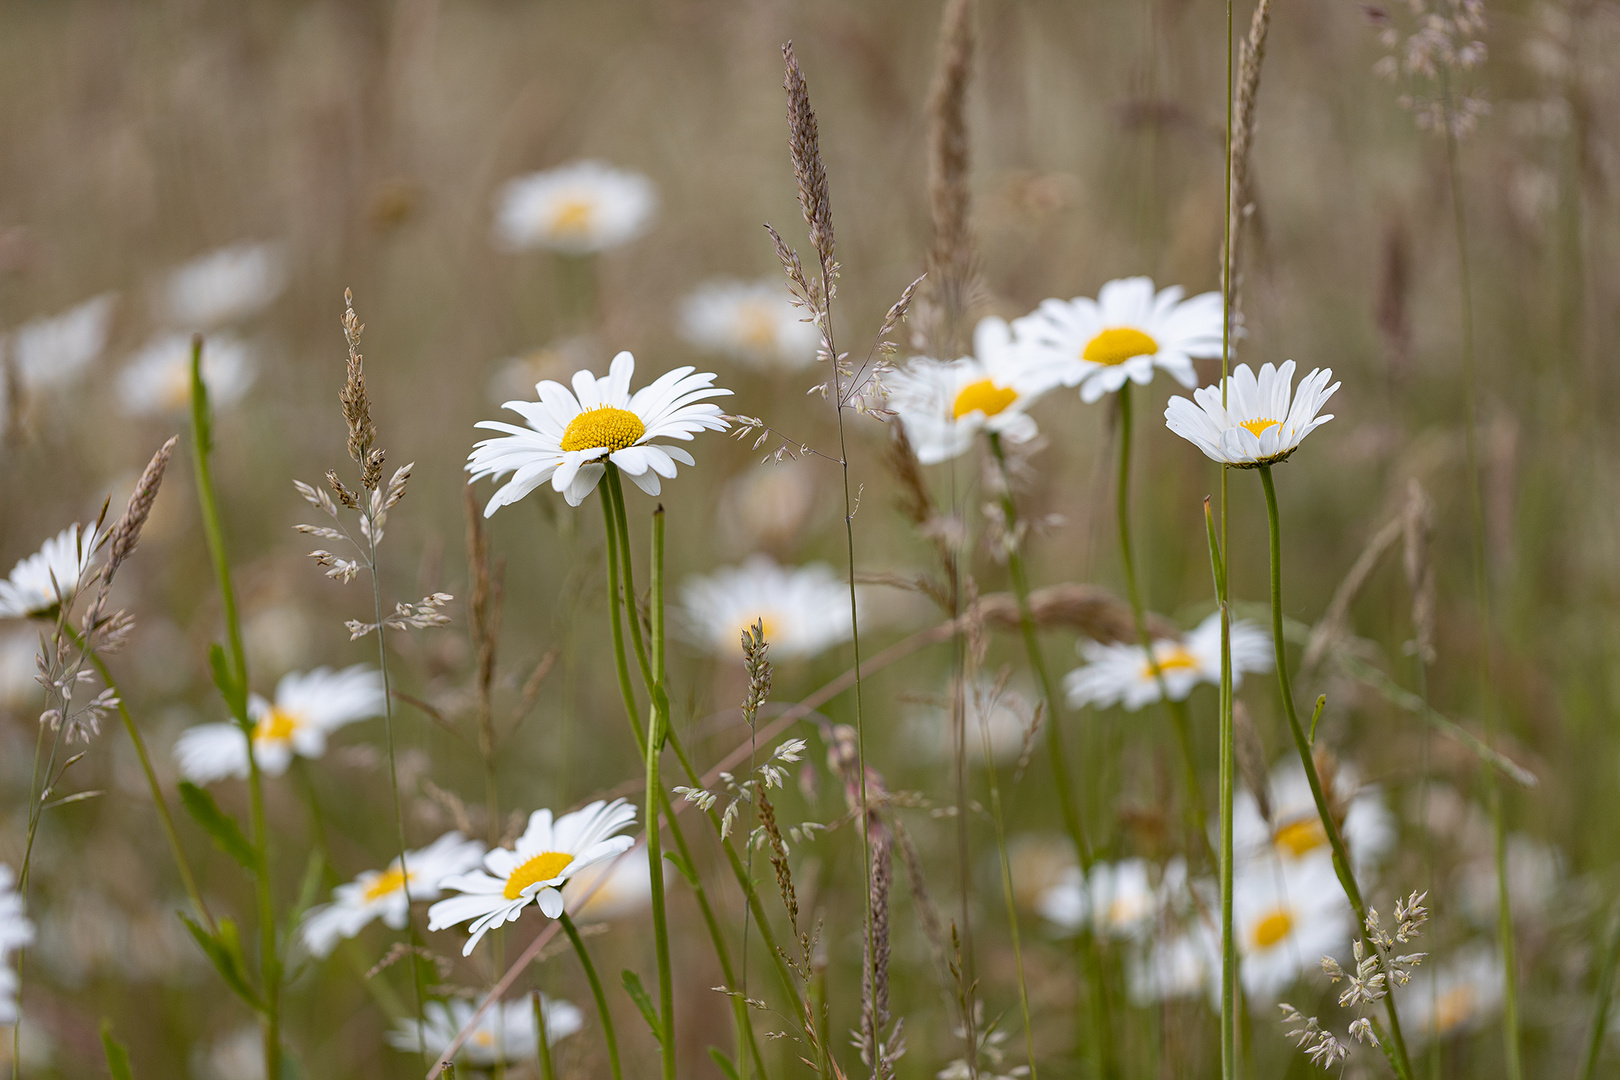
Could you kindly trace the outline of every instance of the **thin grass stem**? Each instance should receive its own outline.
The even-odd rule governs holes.
[[[664,511],[660,505],[652,516],[651,620],[653,667],[652,698],[645,751],[647,844],[659,995],[660,1042],[663,1080],[674,1080],[676,1072],[673,993],[659,823],[663,792],[660,776],[660,755],[669,719],[664,687],[664,605],[663,601]],[[623,520],[622,498],[615,506]]]
[[[608,1053],[612,1080],[622,1080],[621,1066],[615,1031],[610,1008],[604,990],[585,944],[569,914],[565,910],[558,919],[571,943],[589,984],[596,1006]]]

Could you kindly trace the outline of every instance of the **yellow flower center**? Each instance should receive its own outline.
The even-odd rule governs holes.
[[[641,419],[633,412],[612,406],[602,406],[578,413],[568,424],[559,444],[562,451],[575,451],[601,448],[610,451],[622,450],[633,445],[645,435],[646,429]]]
[[[1476,991],[1470,984],[1462,983],[1439,995],[1436,1002],[1433,1023],[1433,1031],[1438,1034],[1445,1034],[1461,1026],[1471,1018],[1475,1010],[1476,998]]]
[[[526,888],[536,883],[553,879],[575,860],[572,854],[557,852],[545,852],[532,857],[514,869],[510,875],[504,889],[504,897],[509,900],[516,900]]]
[[[1274,833],[1274,844],[1296,858],[1301,857],[1322,846],[1328,839],[1319,817],[1308,817],[1282,826]]]
[[[406,875],[396,867],[389,869],[376,877],[373,881],[364,891],[362,895],[365,902],[374,902],[403,888],[406,882]]]
[[[557,204],[552,221],[552,228],[557,233],[578,236],[587,233],[592,226],[596,211],[595,203],[590,200],[576,196],[564,199]]]
[[[1166,653],[1155,657],[1159,672],[1166,673],[1175,670],[1197,670],[1198,661],[1185,648],[1178,645]],[[1142,671],[1142,678],[1154,678],[1153,664],[1144,664]]]
[[[293,734],[303,724],[303,718],[297,714],[272,707],[260,717],[255,726],[254,736],[256,741],[283,742],[290,740]]]
[[[1140,330],[1129,327],[1116,327],[1103,330],[1088,342],[1081,355],[1082,360],[1104,365],[1117,365],[1137,356],[1157,354],[1159,347],[1155,339]]]
[[[167,367],[159,377],[160,387],[159,398],[163,407],[170,411],[177,410],[189,402],[192,388],[189,362],[175,362]]]
[[[1125,896],[1115,898],[1110,904],[1107,910],[1107,919],[1110,926],[1117,927],[1123,927],[1133,922],[1143,914],[1143,905],[1141,896]]]
[[[1257,438],[1266,430],[1274,426],[1280,426],[1280,422],[1269,418],[1262,417],[1240,422],[1240,426],[1246,429]]]
[[[482,1048],[489,1048],[493,1047],[495,1040],[493,1032],[487,1029],[482,1029],[473,1033],[470,1037],[472,1042]]]
[[[1015,402],[1018,395],[1012,388],[996,386],[992,379],[985,378],[969,384],[958,392],[953,405],[953,418],[958,419],[975,411],[981,412],[987,417],[997,415]]]
[[[1265,949],[1270,948],[1287,937],[1293,928],[1294,920],[1287,910],[1277,909],[1265,916],[1254,927],[1252,935],[1254,943],[1258,948]]]
[[[777,339],[777,321],[773,310],[763,303],[745,303],[739,308],[736,318],[736,333],[743,344],[751,348],[762,350],[774,347]]]

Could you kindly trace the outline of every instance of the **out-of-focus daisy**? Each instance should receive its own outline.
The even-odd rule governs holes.
[[[1066,674],[1064,684],[1069,702],[1077,708],[1089,705],[1102,708],[1121,703],[1128,712],[1160,700],[1159,684],[1145,649],[1139,645],[1085,641],[1079,647],[1086,664]],[[1216,611],[1178,641],[1163,638],[1155,639],[1152,652],[1170,699],[1185,700],[1199,683],[1219,684],[1221,656],[1220,614]],[[1270,635],[1251,622],[1236,619],[1230,628],[1234,688],[1240,684],[1244,673],[1269,671],[1274,661]]]
[[[40,647],[40,636],[31,629],[17,629],[0,634],[0,710],[17,708],[37,698],[43,692],[35,677],[37,671],[36,660]]]
[[[753,555],[742,566],[723,568],[710,574],[689,578],[682,588],[683,613],[693,636],[717,657],[741,660],[740,633],[761,620],[773,656],[783,659],[812,656],[851,638],[849,588],[825,562],[794,568],[781,566],[766,555]]]
[[[257,1024],[247,1024],[207,1045],[197,1044],[192,1053],[192,1067],[195,1074],[207,1080],[264,1080],[265,1075],[262,1031]]]
[[[1515,921],[1532,921],[1546,913],[1555,900],[1564,877],[1564,860],[1560,850],[1522,834],[1512,834],[1507,839],[1505,863],[1510,909]],[[1457,871],[1456,893],[1464,916],[1477,927],[1488,928],[1496,925],[1499,893],[1494,851],[1488,848],[1479,852]]]
[[[307,949],[318,958],[329,955],[340,939],[355,937],[369,923],[378,918],[395,931],[405,927],[411,902],[437,899],[440,894],[439,884],[444,878],[466,872],[479,864],[485,851],[482,843],[466,839],[459,831],[450,831],[425,848],[406,853],[403,872],[398,856],[383,871],[366,870],[353,881],[334,888],[331,903],[310,908],[304,917],[300,933]]]
[[[1285,862],[1323,856],[1330,846],[1303,769],[1295,758],[1285,758],[1272,769],[1268,783],[1273,822],[1268,826],[1251,792],[1239,791],[1234,804],[1234,841],[1239,859],[1261,859],[1273,854]],[[1396,836],[1396,822],[1377,788],[1361,785],[1353,764],[1340,763],[1332,776],[1330,800],[1344,811],[1339,826],[1357,872],[1368,869],[1392,849]]]
[[[46,615],[54,611],[62,600],[71,598],[89,573],[95,552],[106,535],[82,530],[75,523],[44,543],[39,551],[18,562],[6,580],[0,582],[0,618],[20,618]]]
[[[596,862],[615,856],[633,844],[632,836],[613,835],[636,820],[636,809],[622,798],[609,803],[598,801],[554,820],[550,810],[535,811],[514,849],[496,848],[484,856],[482,869],[444,879],[439,886],[462,894],[435,903],[429,910],[429,930],[439,930],[471,920],[470,937],[462,952],[468,956],[487,930],[516,920],[528,904],[536,903],[547,918],[556,918],[565,910],[561,887],[575,874]]]
[[[1240,955],[1240,976],[1246,992],[1255,1000],[1271,1001],[1303,972],[1317,967],[1322,956],[1340,953],[1348,946],[1354,926],[1353,916],[1328,856],[1320,855],[1288,864],[1270,860],[1247,864],[1234,882],[1234,930]]]
[[[639,846],[629,849],[621,855],[589,865],[569,879],[562,889],[565,908],[574,919],[609,921],[636,916],[651,906],[651,877],[645,849]]]
[[[968,449],[980,431],[996,434],[1012,442],[1027,442],[1038,434],[1035,422],[1025,411],[1039,395],[1039,388],[1025,387],[1023,367],[1006,321],[996,318],[982,319],[975,330],[975,355],[947,361],[918,356],[886,378],[890,406],[902,421],[920,462],[930,465],[955,458]]]
[[[687,341],[699,348],[716,351],[742,363],[761,368],[797,369],[815,362],[820,339],[818,330],[793,303],[782,281],[773,278],[750,283],[721,278],[702,285],[682,301],[680,313],[681,332]]]
[[[105,345],[116,297],[113,293],[104,293],[54,316],[35,319],[24,324],[11,335],[7,345],[19,382],[27,389],[38,390],[60,387],[72,381],[93,361],[100,356]]]
[[[1502,1005],[1505,973],[1498,951],[1485,945],[1473,945],[1439,966],[1427,964],[1413,973],[1411,982],[1396,995],[1407,1037],[1416,1043],[1474,1031],[1495,1017]]]
[[[295,755],[313,759],[324,755],[327,738],[335,729],[383,714],[385,703],[381,676],[367,665],[356,665],[336,672],[324,667],[305,673],[288,673],[278,682],[273,703],[255,694],[248,701],[249,717],[254,721],[253,752],[262,773],[273,776],[284,774]],[[173,750],[182,774],[196,783],[209,783],[231,776],[245,778],[250,774],[246,740],[240,727],[232,722],[200,724],[182,733]]]
[[[177,412],[185,409],[190,401],[192,344],[189,336],[176,334],[155,339],[129,360],[117,378],[122,409],[129,415],[146,416]],[[216,407],[228,406],[241,398],[252,384],[256,375],[256,367],[251,348],[241,341],[226,335],[209,337],[203,346],[202,375],[211,403]]]
[[[1149,934],[1162,908],[1167,891],[1179,889],[1185,880],[1185,867],[1178,863],[1164,871],[1162,884],[1155,884],[1152,865],[1141,858],[1130,858],[1111,863],[1099,861],[1093,864],[1089,875],[1084,875],[1078,867],[1072,867],[1064,879],[1043,894],[1037,905],[1042,916],[1068,932],[1076,932],[1089,923],[1098,934],[1109,937],[1142,940]]]
[[[1003,686],[998,692],[994,680],[981,679],[969,687],[964,699],[966,747],[969,757],[983,762],[985,745],[988,740],[991,760],[997,764],[1015,760],[1021,752],[1032,721],[1033,711],[1028,694]],[[920,704],[908,713],[906,726],[908,735],[920,754],[935,760],[949,758],[953,752],[952,692],[947,686],[936,700]]]
[[[766,467],[752,468],[728,480],[721,498],[722,512],[727,523],[722,533],[734,532],[743,550],[754,550],[759,547],[790,543],[798,538],[801,530],[816,505],[818,492],[816,471],[812,463],[802,460],[785,460]]]
[[[581,370],[571,379],[573,391],[549,379],[536,384],[539,401],[509,401],[503,406],[523,416],[527,428],[500,421],[480,421],[476,427],[507,433],[502,437],[483,440],[475,446],[466,467],[472,479],[513,477],[498,489],[485,508],[486,518],[502,506],[519,501],[547,480],[574,507],[596,488],[610,460],[650,496],[660,494],[660,477],[674,478],[677,461],[693,466],[693,457],[683,448],[652,442],[657,439],[691,440],[699,430],[723,430],[728,426],[719,408],[705,399],[730,395],[731,391],[713,386],[714,373],[696,373],[689,365],[671,370],[632,394],[630,388],[635,362],[630,352],[620,352],[612,361],[606,379]]]
[[[1126,967],[1127,990],[1133,1003],[1140,1007],[1163,1001],[1204,996],[1219,1000],[1221,959],[1219,932],[1212,926],[1196,919],[1186,926],[1157,934],[1144,951],[1128,959]]]
[[[10,966],[10,955],[28,944],[33,940],[33,925],[25,916],[23,897],[14,890],[15,878],[9,866],[0,864],[0,1026],[15,1024],[18,1019],[18,976]]]
[[[1144,386],[1152,381],[1154,367],[1161,368],[1186,387],[1197,385],[1193,357],[1217,357],[1221,351],[1223,314],[1220,294],[1210,291],[1182,301],[1183,291],[1178,285],[1156,292],[1150,277],[1134,277],[1106,282],[1095,300],[1083,296],[1069,301],[1047,299],[1033,312],[1012,324],[1018,341],[1025,347],[1033,378],[1047,385],[1079,386],[1082,399],[1089,403],[1121,388],[1129,380]]]
[[[248,317],[262,311],[282,293],[287,281],[284,252],[278,245],[267,243],[244,243],[220,249],[191,261],[171,273],[158,298],[159,313],[169,325],[189,331],[207,331]]]
[[[498,245],[511,250],[542,248],[570,254],[595,253],[624,244],[640,235],[649,223],[657,203],[656,189],[648,178],[636,173],[620,170],[598,161],[586,160],[512,179],[502,186],[497,196],[494,236]]]
[[[1257,376],[1243,363],[1225,380],[1226,404],[1222,406],[1222,384],[1196,389],[1192,399],[1176,396],[1169,400],[1165,414],[1169,429],[1196,445],[1207,457],[1219,463],[1248,468],[1277,463],[1291,455],[1311,432],[1334,416],[1317,414],[1341,384],[1326,385],[1332,369],[1314,369],[1303,378],[1296,394],[1291,391],[1294,362],[1288,359],[1279,368],[1265,363]]]
[[[456,1057],[464,1065],[481,1069],[527,1061],[535,1057],[539,1044],[532,1003],[527,998],[496,1004],[480,1018]],[[421,1047],[431,1055],[441,1055],[471,1020],[476,1010],[474,1004],[459,998],[448,1002],[430,1001],[423,1006],[423,1020],[401,1019],[386,1037],[394,1048],[414,1053]],[[584,1021],[580,1010],[570,1002],[541,996],[548,1046],[580,1030]]]

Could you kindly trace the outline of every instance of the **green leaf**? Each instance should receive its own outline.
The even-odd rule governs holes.
[[[247,713],[246,690],[238,683],[236,675],[232,672],[223,648],[218,642],[211,644],[209,654],[210,667],[214,681],[232,714],[239,724],[246,728],[252,725]]]
[[[212,448],[210,409],[206,384],[203,379],[201,369],[203,339],[201,334],[196,334],[193,339],[190,373],[191,409],[197,444],[205,454]]]
[[[257,1012],[264,1012],[264,1003],[248,981],[245,963],[242,958],[239,939],[234,922],[230,918],[221,919],[219,936],[211,934],[182,912],[180,917],[195,940],[229,987]]]
[[[656,1008],[636,973],[628,968],[622,971],[622,979],[624,988],[643,1016],[656,1040],[662,1045],[662,1034]]]
[[[182,802],[186,810],[211,837],[219,848],[245,869],[253,871],[257,864],[256,852],[234,820],[220,809],[212,797],[204,789],[188,781],[182,781],[179,785]]]
[[[667,851],[662,854],[664,859],[670,862],[693,888],[697,888],[700,884],[695,871],[685,859],[677,851]]]
[[[103,1018],[100,1026],[101,1038],[108,1067],[112,1080],[134,1080],[126,1047],[117,1041],[112,1034],[112,1025],[109,1019]]]
[[[739,1072],[729,1057],[717,1047],[710,1046],[707,1050],[711,1058],[729,1080],[741,1080]]]

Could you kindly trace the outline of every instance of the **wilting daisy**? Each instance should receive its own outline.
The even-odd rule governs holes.
[[[1348,947],[1354,926],[1353,916],[1328,856],[1322,855],[1287,864],[1269,860],[1252,863],[1241,869],[1234,883],[1234,926],[1243,986],[1251,998],[1270,1002],[1304,971],[1316,969],[1322,956],[1340,953]]]
[[[1221,352],[1223,315],[1220,293],[1208,292],[1182,301],[1183,291],[1178,285],[1157,292],[1147,276],[1113,280],[1103,286],[1095,300],[1083,296],[1069,301],[1047,299],[1032,313],[1013,322],[1013,331],[1026,352],[1035,380],[1046,385],[1079,386],[1082,399],[1089,403],[1121,388],[1129,380],[1144,386],[1152,381],[1154,367],[1164,369],[1186,388],[1197,385],[1193,357],[1218,357]]]
[[[249,317],[263,310],[281,294],[287,281],[284,253],[278,244],[248,243],[225,247],[196,259],[171,272],[156,302],[161,316],[169,325],[189,331],[205,331]]]
[[[1311,432],[1334,417],[1317,413],[1341,384],[1326,385],[1332,369],[1313,369],[1290,397],[1294,362],[1290,359],[1277,368],[1265,363],[1257,377],[1246,364],[1240,364],[1224,382],[1227,403],[1222,407],[1222,383],[1195,390],[1192,400],[1178,396],[1170,398],[1165,414],[1169,429],[1196,445],[1208,458],[1220,463],[1249,468],[1285,461]]]
[[[1305,774],[1297,758],[1288,757],[1272,769],[1268,782],[1272,820],[1268,826],[1251,792],[1240,790],[1234,801],[1234,842],[1239,860],[1263,859],[1272,854],[1286,863],[1327,853],[1330,845]],[[1377,788],[1360,784],[1354,765],[1340,762],[1331,779],[1330,799],[1344,812],[1339,827],[1357,872],[1368,869],[1392,848],[1396,837],[1396,823]]]
[[[632,836],[613,835],[636,820],[636,809],[622,798],[609,803],[598,801],[554,820],[550,810],[535,811],[514,849],[497,848],[484,855],[483,869],[447,878],[439,886],[462,894],[435,903],[429,910],[429,930],[438,930],[472,920],[463,954],[468,956],[487,930],[516,920],[528,904],[536,903],[547,918],[556,918],[565,910],[561,887],[575,874],[596,862],[613,857],[633,845]]]
[[[1504,970],[1498,950],[1484,945],[1473,945],[1438,967],[1427,964],[1413,973],[1411,982],[1396,995],[1407,1037],[1415,1042],[1465,1033],[1476,1029],[1494,1018],[1502,1005],[1504,989]]]
[[[682,301],[680,312],[681,333],[686,340],[698,348],[716,351],[737,361],[754,367],[792,369],[806,366],[816,361],[820,339],[819,332],[793,303],[784,285],[777,278],[750,282],[723,279],[706,282]]]
[[[571,917],[580,920],[610,921],[635,916],[648,909],[651,903],[651,878],[647,855],[643,846],[637,846],[618,856],[591,864],[572,876],[562,888],[565,907]]]
[[[886,378],[890,406],[902,421],[920,462],[931,464],[953,459],[968,449],[977,433],[984,430],[1013,442],[1026,442],[1037,435],[1036,422],[1024,412],[1039,395],[1039,389],[1026,387],[1017,349],[1005,321],[995,317],[981,320],[975,332],[975,355],[947,361],[918,356]]]
[[[467,1066],[479,1069],[534,1059],[539,1044],[532,1003],[528,998],[496,1004],[477,1021],[456,1058]],[[429,1001],[423,1007],[423,1020],[400,1019],[386,1037],[391,1046],[414,1054],[420,1046],[430,1055],[443,1055],[463,1028],[471,1021],[477,1007],[467,1000],[455,999],[447,1002]],[[570,1002],[541,996],[548,1046],[580,1030],[584,1021],[580,1010]]]
[[[328,734],[348,724],[382,715],[385,705],[381,676],[367,665],[356,665],[336,672],[324,667],[305,673],[289,673],[278,682],[273,703],[255,694],[249,698],[248,713],[254,722],[253,751],[261,772],[273,777],[285,772],[295,755],[315,759],[324,753]],[[232,776],[244,778],[250,774],[246,740],[240,727],[233,722],[200,724],[183,732],[173,750],[183,776],[198,783],[208,783]]]
[[[117,378],[122,408],[127,414],[141,416],[178,412],[186,408],[190,400],[192,342],[189,336],[177,334],[155,339],[130,359]],[[223,335],[208,338],[204,345],[202,360],[202,378],[212,404],[217,407],[230,405],[242,397],[255,379],[256,368],[251,349],[238,339]]]
[[[826,563],[815,563],[796,568],[783,567],[767,556],[756,554],[740,566],[723,568],[708,575],[689,578],[682,589],[682,604],[686,622],[693,636],[717,657],[741,660],[740,633],[761,620],[773,656],[784,659],[810,656],[851,639],[850,587]]]
[[[639,236],[649,223],[658,201],[653,182],[640,174],[616,169],[602,162],[587,160],[515,178],[503,185],[497,197],[494,236],[498,245],[513,250],[543,248],[570,254],[596,253],[625,243]]]
[[[1042,916],[1070,933],[1077,931],[1089,923],[1099,935],[1140,940],[1149,934],[1162,907],[1166,891],[1185,881],[1185,869],[1178,863],[1174,870],[1166,870],[1163,888],[1154,884],[1151,864],[1142,859],[1131,858],[1112,863],[1099,861],[1093,864],[1089,876],[1072,866],[1065,878],[1041,896],[1037,906]]]
[[[1159,700],[1159,684],[1145,649],[1139,645],[1085,641],[1079,647],[1086,664],[1066,674],[1064,684],[1069,702],[1077,708],[1089,705],[1102,708],[1120,704],[1129,712]],[[1179,641],[1163,638],[1155,639],[1152,652],[1170,699],[1184,700],[1200,682],[1219,684],[1221,657],[1220,614],[1216,611]],[[1234,688],[1240,685],[1243,673],[1268,671],[1274,662],[1270,636],[1252,622],[1236,619],[1230,628]]]
[[[378,918],[395,931],[406,927],[410,902],[437,899],[440,894],[439,883],[446,877],[461,874],[479,865],[485,849],[481,843],[467,839],[458,831],[451,831],[423,849],[406,853],[403,873],[397,856],[384,871],[370,870],[333,890],[331,903],[310,908],[305,915],[300,932],[307,949],[318,958],[329,955],[340,939],[355,937],[367,924]]]
[[[15,879],[9,866],[0,864],[0,1026],[15,1024],[18,1019],[18,976],[9,965],[12,953],[28,945],[33,939],[33,924],[25,917],[23,897],[14,890]]]
[[[20,618],[46,615],[54,611],[62,599],[72,598],[89,573],[95,552],[106,535],[83,531],[76,523],[45,542],[39,551],[18,562],[6,580],[0,582],[0,618]]]
[[[693,466],[693,457],[682,448],[652,442],[662,438],[690,441],[699,430],[723,430],[728,426],[719,408],[704,399],[730,395],[731,391],[713,386],[714,373],[696,373],[689,365],[673,369],[634,393],[629,390],[635,362],[630,352],[620,352],[612,361],[606,379],[581,370],[572,377],[572,391],[551,379],[536,384],[539,401],[507,401],[504,406],[523,417],[527,428],[500,421],[481,421],[475,426],[508,434],[477,443],[466,466],[472,480],[515,474],[493,495],[485,510],[486,518],[502,506],[519,501],[547,480],[574,507],[595,489],[610,461],[650,496],[660,494],[660,477],[674,478],[677,461]]]
[[[11,335],[7,347],[19,381],[25,388],[37,390],[62,386],[70,382],[101,354],[105,345],[116,296],[106,292],[54,316],[35,319],[24,324]]]

